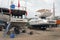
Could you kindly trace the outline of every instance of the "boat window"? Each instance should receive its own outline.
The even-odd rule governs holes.
[[[41,19],[46,19],[46,17],[41,17]]]

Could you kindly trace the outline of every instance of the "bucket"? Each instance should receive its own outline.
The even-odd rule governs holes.
[[[15,38],[15,34],[13,33],[11,33],[10,36],[10,38]]]

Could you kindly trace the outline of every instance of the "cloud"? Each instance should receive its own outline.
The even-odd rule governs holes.
[[[0,0],[0,7],[3,7],[8,8],[9,4],[9,1],[8,0],[4,1],[6,0]],[[8,6],[7,7],[7,5],[8,5]]]
[[[56,16],[60,16],[60,0],[55,0],[55,6],[56,14],[55,12]]]
[[[34,10],[44,8],[51,8],[52,7],[52,3],[50,2],[51,3],[41,0],[36,0],[38,1],[33,1],[33,3],[31,3],[35,6],[32,6]]]
[[[34,0],[32,1],[33,3],[32,2],[33,6],[29,9],[32,9],[33,12],[35,10],[36,12],[36,10],[45,8],[46,9],[52,9],[53,7],[53,0]],[[58,15],[59,17],[60,13],[60,0],[55,0],[55,10],[56,14],[55,12],[56,16]],[[27,6],[28,6],[28,5],[27,4]],[[30,1],[30,2],[31,2],[31,1]]]

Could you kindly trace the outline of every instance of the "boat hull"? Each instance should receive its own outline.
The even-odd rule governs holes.
[[[44,29],[52,27],[57,27],[57,25],[55,24],[38,24],[36,25],[31,25],[32,28],[37,29]]]

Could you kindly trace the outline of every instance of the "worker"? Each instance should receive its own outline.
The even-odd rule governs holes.
[[[20,34],[19,28],[17,27],[15,27],[14,30],[15,34]]]

